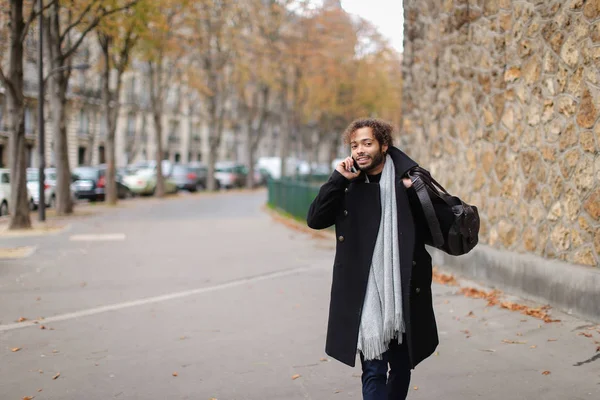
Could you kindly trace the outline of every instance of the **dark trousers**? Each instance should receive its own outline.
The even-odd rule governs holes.
[[[405,337],[403,343],[399,345],[395,339],[391,342],[388,350],[383,355],[381,360],[365,360],[361,352],[360,356],[363,372],[362,375],[362,388],[364,400],[402,400],[406,399],[409,387],[411,374],[411,370]],[[389,377],[388,374],[388,364],[389,366]]]

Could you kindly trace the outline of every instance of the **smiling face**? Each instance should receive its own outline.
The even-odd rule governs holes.
[[[372,128],[368,127],[364,127],[356,130],[350,137],[350,144],[352,153],[352,157],[357,163],[360,170],[366,173],[373,175],[380,173],[383,169],[385,158],[384,152],[387,152],[389,146],[385,145],[381,146],[377,139],[374,136]]]

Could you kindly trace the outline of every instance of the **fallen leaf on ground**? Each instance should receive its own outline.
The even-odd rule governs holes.
[[[435,356],[439,356],[439,352],[435,352],[434,354]]]
[[[419,387],[418,386],[414,386],[414,388],[413,388],[415,391],[419,389]]]
[[[22,322],[27,321],[27,318],[23,317],[21,317],[15,322]]]
[[[83,282],[79,285],[83,288],[87,286],[87,282]]]
[[[58,373],[51,378],[54,380],[56,380],[59,376],[60,378],[60,373]]]
[[[470,311],[468,315],[466,316],[469,317],[476,317],[474,313],[472,312],[474,311]]]
[[[27,396],[23,397],[23,400],[31,400],[35,397],[33,396]]]
[[[177,377],[178,375],[178,373],[177,372],[173,372],[172,375],[172,376]]]
[[[503,343],[512,344],[525,344],[528,342],[524,341],[518,341],[503,339],[505,340],[502,340]]]
[[[60,352],[58,350],[54,350],[53,349],[52,353],[56,354]]]
[[[37,301],[41,301],[41,297],[37,297],[36,300]]]
[[[592,334],[585,332],[580,332],[579,331],[578,336],[584,336],[588,338],[591,338],[592,336]]]
[[[320,360],[321,362],[325,362],[330,361],[326,358],[321,358]]]
[[[46,328],[43,324],[42,326],[41,324],[40,329],[45,330]]]
[[[520,337],[524,335],[521,333],[515,333],[517,334],[515,335]]]
[[[341,390],[337,390],[333,392],[336,394],[341,393]]]
[[[488,352],[493,353],[497,351],[493,349],[492,349],[480,349],[480,351]]]
[[[600,352],[600,346],[598,346],[596,350],[596,352]]]
[[[42,392],[44,390],[42,389],[38,389],[38,392]]]
[[[466,288],[461,288],[460,292],[467,297],[474,298],[479,298],[484,299],[488,301],[488,306],[495,305],[499,303],[497,296],[501,294],[501,292],[497,290],[494,290],[490,292],[487,292],[473,288],[469,287],[464,287]]]
[[[290,378],[293,380],[295,380],[301,377],[301,375],[297,374],[294,375]]]
[[[530,345],[530,349],[534,349],[538,347],[536,345],[532,345],[531,347]]]
[[[552,373],[549,371],[544,371],[543,370],[542,375],[549,375]]]
[[[551,338],[546,341],[550,342],[554,342],[558,340],[558,339]]]
[[[13,352],[17,352],[21,350],[23,348],[17,347],[13,348],[10,350]]]
[[[437,269],[437,267],[434,267],[432,273],[432,280],[437,283],[445,285],[454,286],[458,286],[458,282],[456,280],[454,276],[442,273],[440,273]]]

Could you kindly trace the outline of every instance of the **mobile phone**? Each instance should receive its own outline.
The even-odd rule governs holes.
[[[353,161],[353,166],[351,168],[351,172],[357,174],[359,170],[359,168],[358,164],[354,158]]]

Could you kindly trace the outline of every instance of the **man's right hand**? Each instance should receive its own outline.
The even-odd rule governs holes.
[[[337,165],[336,170],[337,171],[341,174],[347,179],[350,180],[354,179],[358,177],[361,171],[357,171],[357,173],[355,173],[351,171],[354,164],[354,159],[353,161],[352,157],[348,157],[345,159]]]

